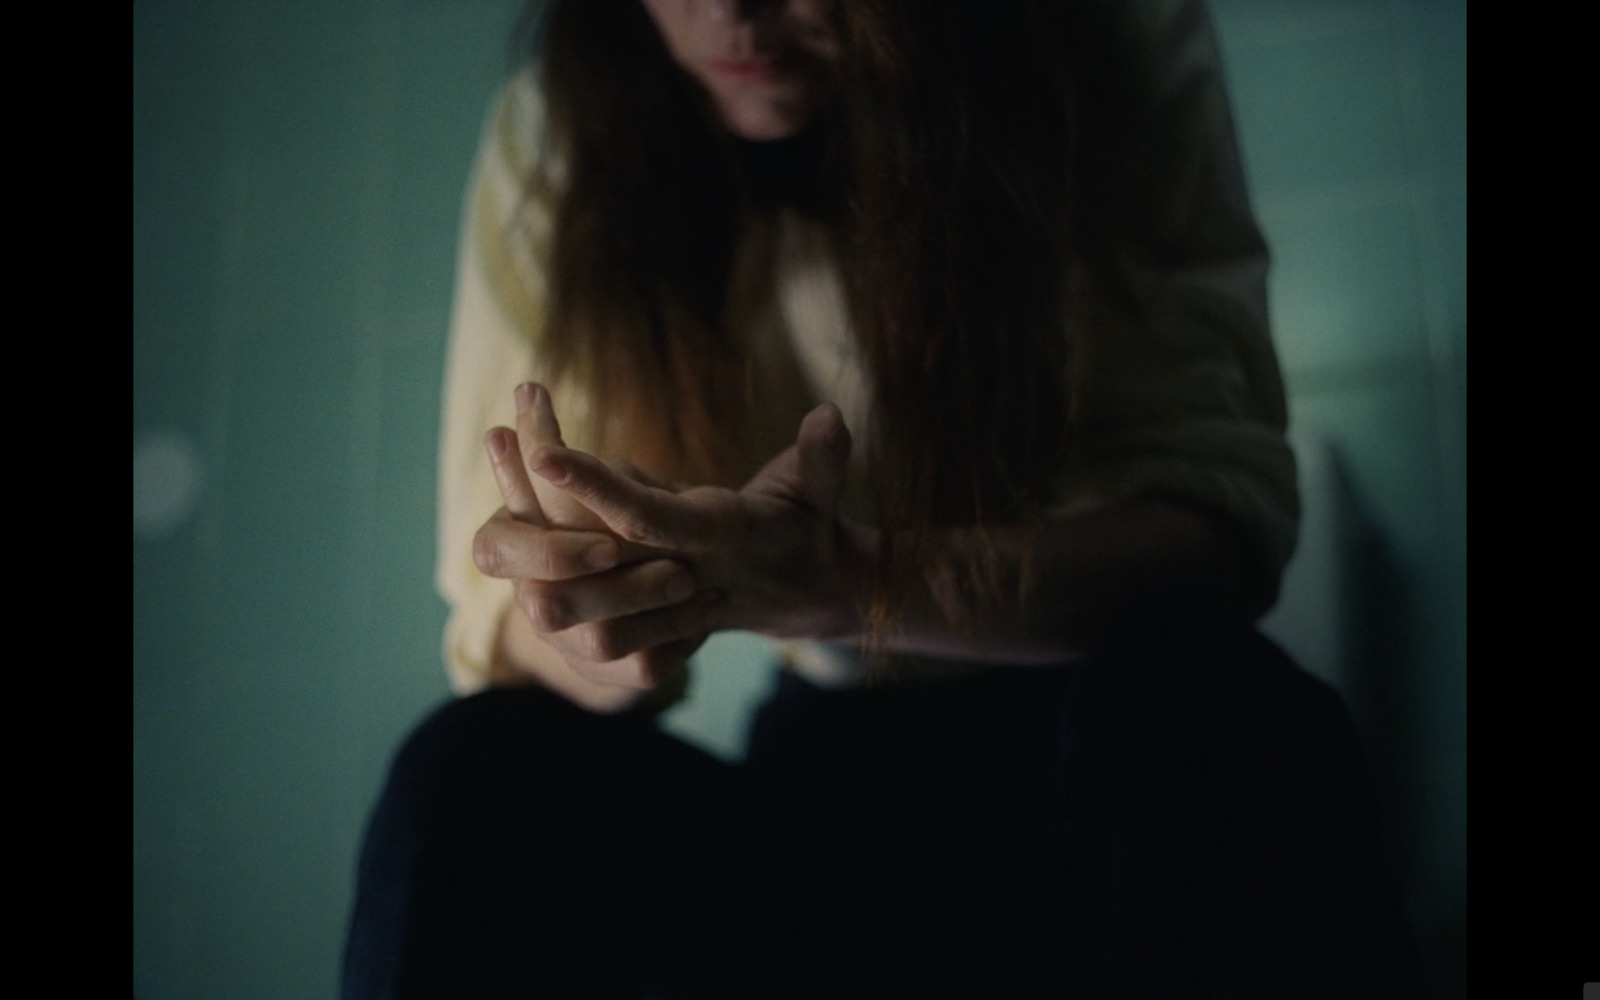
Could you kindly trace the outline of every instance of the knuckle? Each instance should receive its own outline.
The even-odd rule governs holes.
[[[537,575],[544,579],[560,579],[564,576],[563,569],[563,560],[554,546],[547,543],[536,546],[532,553],[533,568]]]

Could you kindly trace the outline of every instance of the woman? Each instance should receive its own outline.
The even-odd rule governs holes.
[[[548,4],[539,67],[511,84],[492,119],[467,212],[441,466],[441,588],[453,606],[446,653],[459,691],[489,690],[438,712],[403,750],[370,832],[346,975],[351,995],[496,995],[543,987],[560,995],[976,994],[1277,995],[1409,988],[1405,927],[1384,881],[1356,751],[1340,706],[1249,629],[1273,599],[1297,516],[1280,378],[1264,322],[1264,249],[1249,215],[1208,26],[1199,2],[1072,3],[588,0]],[[747,768],[726,769],[654,731],[648,719],[681,685],[685,661],[709,632],[734,627],[784,639],[788,670],[757,723]]]

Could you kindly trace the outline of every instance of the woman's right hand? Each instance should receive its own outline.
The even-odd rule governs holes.
[[[478,532],[474,542],[474,560],[484,574],[512,581],[520,614],[510,613],[502,626],[498,654],[503,663],[500,680],[533,680],[594,711],[618,711],[648,701],[669,702],[682,693],[688,658],[707,638],[707,614],[719,604],[717,595],[697,594],[688,566],[661,553],[617,538],[585,507],[529,474],[526,456],[546,446],[563,444],[547,391],[526,384],[517,388],[517,431],[495,427],[484,439],[505,504]],[[618,470],[645,483],[652,479],[629,466]]]

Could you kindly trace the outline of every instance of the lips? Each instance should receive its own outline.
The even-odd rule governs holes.
[[[746,58],[709,60],[705,65],[710,72],[733,82],[754,82],[768,79],[776,75],[778,68],[778,61],[771,57]]]

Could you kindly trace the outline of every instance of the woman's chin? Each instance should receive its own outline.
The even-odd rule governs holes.
[[[810,109],[799,102],[752,96],[743,96],[731,99],[720,97],[717,102],[719,115],[725,128],[735,137],[756,142],[772,142],[793,138],[803,131],[810,119]]]

